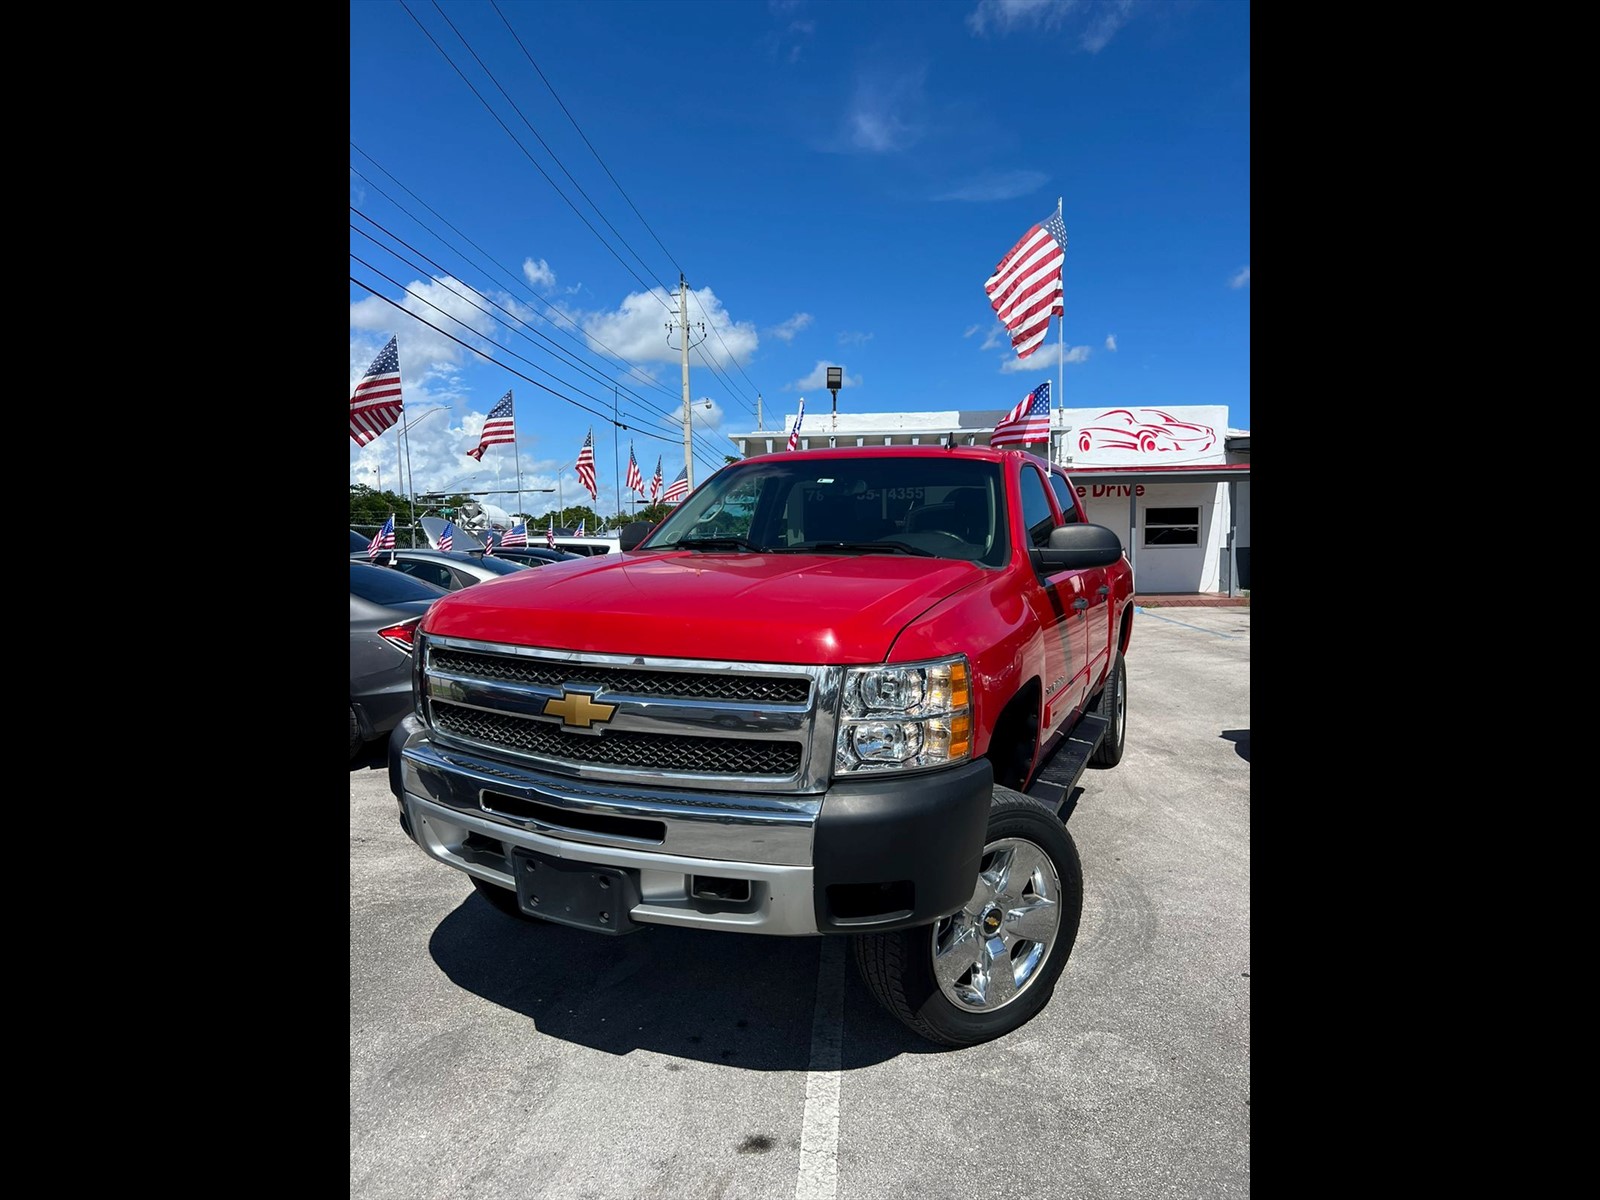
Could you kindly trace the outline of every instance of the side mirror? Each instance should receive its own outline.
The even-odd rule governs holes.
[[[1091,524],[1074,524],[1057,527],[1051,531],[1048,548],[1032,550],[1031,554],[1036,569],[1044,575],[1066,570],[1077,570],[1111,565],[1122,557],[1123,549],[1119,537],[1107,527]]]
[[[632,550],[643,541],[653,527],[649,522],[639,521],[626,524],[619,532],[619,549],[624,552]]]

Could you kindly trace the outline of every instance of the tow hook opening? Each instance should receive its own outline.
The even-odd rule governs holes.
[[[727,903],[746,903],[751,897],[751,885],[748,879],[731,878],[701,875],[693,875],[691,881],[691,896],[697,900]]]

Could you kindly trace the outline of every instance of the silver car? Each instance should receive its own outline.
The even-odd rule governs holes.
[[[388,567],[446,590],[451,591],[529,569],[529,564],[475,553],[418,549],[381,550],[370,560],[365,552],[351,554],[351,561],[371,562],[377,566]]]

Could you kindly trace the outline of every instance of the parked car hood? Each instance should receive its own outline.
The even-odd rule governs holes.
[[[671,551],[615,554],[557,563],[498,581],[492,588],[467,588],[436,601],[422,627],[426,633],[557,649],[654,656],[789,663],[866,663],[883,661],[900,630],[931,606],[980,580],[986,572],[971,563],[923,557],[875,555],[713,554]]]

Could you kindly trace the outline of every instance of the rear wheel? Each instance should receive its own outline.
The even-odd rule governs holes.
[[[1008,788],[995,787],[982,859],[971,899],[959,911],[928,926],[856,938],[856,964],[869,990],[892,1015],[918,1034],[940,1044],[960,1047],[988,1041],[1016,1030],[1046,1005],[1075,943],[1082,907],[1081,863],[1074,844],[1054,810],[1042,802]]]
[[[360,755],[365,744],[358,717],[352,704],[350,710],[350,757],[352,761]]]
[[[1109,725],[1103,738],[1090,759],[1090,764],[1099,767],[1113,767],[1121,761],[1125,745],[1127,697],[1125,664],[1123,655],[1119,650],[1114,656],[1109,677],[1096,703],[1095,711],[1108,719]]]
[[[517,892],[473,875],[468,877],[477,893],[503,914],[523,921],[536,921],[540,919],[528,915],[520,909]]]

